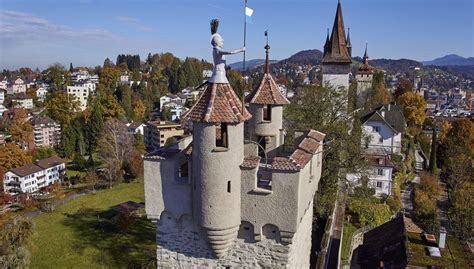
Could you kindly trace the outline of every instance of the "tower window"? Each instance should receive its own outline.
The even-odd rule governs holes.
[[[272,108],[271,105],[266,105],[265,107],[264,105],[263,112],[263,120],[266,121],[271,121],[271,112]]]
[[[231,181],[228,181],[227,184],[227,192],[230,193],[231,193]]]
[[[227,123],[222,123],[216,127],[216,147],[219,147],[228,148],[228,138]]]
[[[180,165],[179,170],[179,177],[182,178],[187,178],[188,176],[188,162],[186,161]]]

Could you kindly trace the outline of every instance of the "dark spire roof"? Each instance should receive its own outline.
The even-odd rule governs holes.
[[[347,47],[350,48],[352,47],[350,39],[350,28],[348,28],[347,38],[346,39]]]
[[[369,74],[373,73],[373,71],[371,67],[369,65],[369,58],[368,53],[367,44],[366,42],[366,47],[363,59],[363,62],[360,68],[359,69],[359,74]]]
[[[324,47],[324,51],[323,55],[326,55],[327,51],[328,52],[330,48],[330,43],[329,28],[327,28],[327,36],[326,41]]]
[[[348,64],[352,63],[349,51],[347,47],[346,37],[344,27],[343,17],[342,12],[342,8],[341,4],[339,0],[333,27],[329,43],[328,49],[324,55],[323,60],[323,64]]]
[[[266,59],[264,73],[259,85],[255,90],[246,97],[247,102],[253,104],[276,105],[285,105],[290,103],[281,93],[277,84],[270,73],[269,62],[269,52],[270,46],[268,44],[264,47],[266,51]]]

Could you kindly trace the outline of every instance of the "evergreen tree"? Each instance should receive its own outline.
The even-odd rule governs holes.
[[[72,63],[70,63],[69,72],[72,73],[73,73],[74,69]]]
[[[434,175],[438,174],[437,173],[437,162],[436,158],[437,142],[437,137],[436,124],[434,124],[433,127],[432,139],[431,144],[431,148],[429,164],[429,171]]]
[[[145,152],[145,146],[143,136],[140,132],[138,132],[134,135],[135,139],[134,146],[137,151],[141,154],[144,154]]]
[[[122,95],[121,102],[120,102],[122,107],[125,112],[125,116],[129,119],[132,119],[133,115],[132,105],[131,90],[129,86],[128,85],[124,85],[122,88]]]
[[[102,131],[104,125],[104,121],[102,113],[100,104],[98,100],[94,100],[92,112],[89,119],[87,123],[86,135],[87,139],[87,152],[91,158],[89,159],[92,163],[93,157],[92,155],[95,150],[97,146],[97,142]]]

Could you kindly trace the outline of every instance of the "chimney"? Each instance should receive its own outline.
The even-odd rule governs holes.
[[[440,230],[438,246],[440,249],[444,249],[445,248],[446,240],[447,231],[446,231],[445,227],[441,227]]]

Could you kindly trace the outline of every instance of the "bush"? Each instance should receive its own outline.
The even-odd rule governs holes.
[[[370,199],[362,198],[364,199],[355,198],[350,200],[348,205],[349,211],[355,215],[357,219],[361,226],[378,226],[384,223],[389,220],[392,215],[389,206],[385,204],[378,203],[376,199]]]

